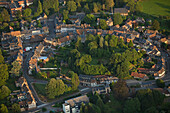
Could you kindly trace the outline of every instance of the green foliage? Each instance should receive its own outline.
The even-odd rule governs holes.
[[[23,12],[23,16],[25,17],[29,17],[31,15],[32,11],[30,8],[26,8]]]
[[[43,12],[42,7],[41,1],[39,0],[38,3],[38,5],[36,13],[33,15],[38,16]]]
[[[129,44],[128,42],[128,47],[133,47],[133,42],[130,40]]]
[[[87,2],[86,5],[84,5],[83,11],[87,14],[91,13],[90,12],[90,10]]]
[[[8,70],[8,66],[5,64],[0,63],[0,86],[5,85],[6,81],[7,80],[8,80],[9,75]],[[3,62],[2,60],[1,62]]]
[[[51,81],[47,84],[46,89],[48,91],[46,91],[48,98],[52,99],[55,98],[56,94],[56,81],[57,83],[56,79],[53,78],[49,80]]]
[[[3,104],[1,104],[0,112],[3,113],[8,113],[8,111],[7,107]]]
[[[156,20],[154,20],[152,24],[152,29],[157,30],[161,29],[160,28],[160,23]]]
[[[77,8],[76,3],[77,2],[72,1],[68,1],[67,4],[67,10],[71,11],[72,12],[76,11]]]
[[[10,92],[11,93],[10,89],[6,86],[2,86],[0,90],[0,100],[5,98],[5,97],[9,96]]]
[[[119,79],[117,83],[114,84],[112,88],[114,95],[117,99],[123,100],[127,98],[129,95],[129,87],[128,89],[127,85],[125,81],[121,79]]]
[[[22,18],[21,14],[22,15],[21,11],[18,10],[16,14],[16,16],[18,19],[22,19]]]
[[[103,47],[104,38],[102,37],[100,37],[99,45],[102,49]]]
[[[79,112],[84,113],[101,113],[101,111],[99,107],[91,103],[87,103],[89,104],[82,106],[81,111]]]
[[[138,98],[132,98],[134,99],[127,100],[124,105],[125,105],[123,109],[123,112],[126,113],[139,113],[140,111],[140,100],[139,102]]]
[[[58,0],[43,0],[43,9],[48,16],[51,12],[51,14],[55,12],[59,11],[59,4]]]
[[[12,105],[12,113],[20,113],[21,112],[20,107],[20,105],[15,103]]]
[[[65,20],[69,19],[68,18],[69,11],[67,10],[63,10],[63,14],[62,12],[63,16],[63,19]]]
[[[146,109],[144,113],[159,113],[159,111],[154,107],[149,107],[151,108]]]
[[[73,73],[71,80],[72,85],[72,89],[75,90],[76,90],[79,85],[80,82],[79,79],[78,75],[75,73]]]
[[[102,19],[100,19],[100,23],[99,24],[100,28],[105,30],[109,27],[108,26],[106,22],[106,20]]]
[[[112,9],[113,8],[115,4],[113,0],[105,0],[106,2],[105,1],[106,7],[106,8],[108,11],[110,7]]]
[[[116,7],[122,7],[126,4],[127,0],[115,0],[115,3]]]
[[[121,17],[120,13],[116,13],[118,14],[114,14],[114,25],[121,24],[123,22],[122,15]]]
[[[163,88],[165,87],[165,82],[161,79],[157,79],[156,82],[157,86]]]
[[[19,76],[21,69],[22,66],[21,65],[18,61],[15,60],[12,64],[13,67],[12,68],[10,72],[12,75],[12,76],[17,77],[15,76]]]
[[[94,13],[97,13],[99,9],[96,3],[94,1],[93,5],[93,9]]]
[[[42,113],[43,112],[47,111],[47,108],[43,107],[42,109]]]
[[[2,11],[1,10],[1,15],[2,17],[1,22],[2,20],[5,21],[10,21],[10,16],[8,12],[4,7]]]
[[[51,99],[55,98],[55,96],[58,96],[64,94],[64,92],[67,92],[71,90],[70,87],[69,87],[66,85],[64,83],[61,79],[57,79],[57,80],[53,78],[51,79],[50,80],[46,86],[46,89],[47,97]]]
[[[92,14],[87,14],[84,18],[83,20],[85,23],[93,25],[95,23],[96,19],[94,15]]]

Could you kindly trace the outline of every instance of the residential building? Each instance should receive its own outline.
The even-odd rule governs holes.
[[[125,8],[114,8],[114,13],[119,13],[123,16],[128,16],[128,14],[130,11]]]
[[[81,96],[67,100],[65,102],[63,105],[63,109],[64,113],[80,113],[80,108],[82,103],[89,103],[89,97],[88,99],[87,95],[82,95],[84,96]]]

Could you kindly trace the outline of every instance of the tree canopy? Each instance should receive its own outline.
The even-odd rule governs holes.
[[[120,13],[116,13],[115,15],[114,13],[114,25],[121,24],[123,22],[122,15],[121,17]]]
[[[76,2],[72,1],[68,1],[67,4],[67,10],[71,11],[72,12],[76,11],[77,9]]]

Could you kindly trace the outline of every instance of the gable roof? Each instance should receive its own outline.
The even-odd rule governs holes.
[[[128,10],[125,8],[114,8],[114,13],[128,13]]]

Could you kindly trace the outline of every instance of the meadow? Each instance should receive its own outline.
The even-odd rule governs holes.
[[[170,0],[143,0],[141,3],[143,7],[143,11],[141,12],[154,16],[160,16],[158,15],[165,16],[170,16]]]

